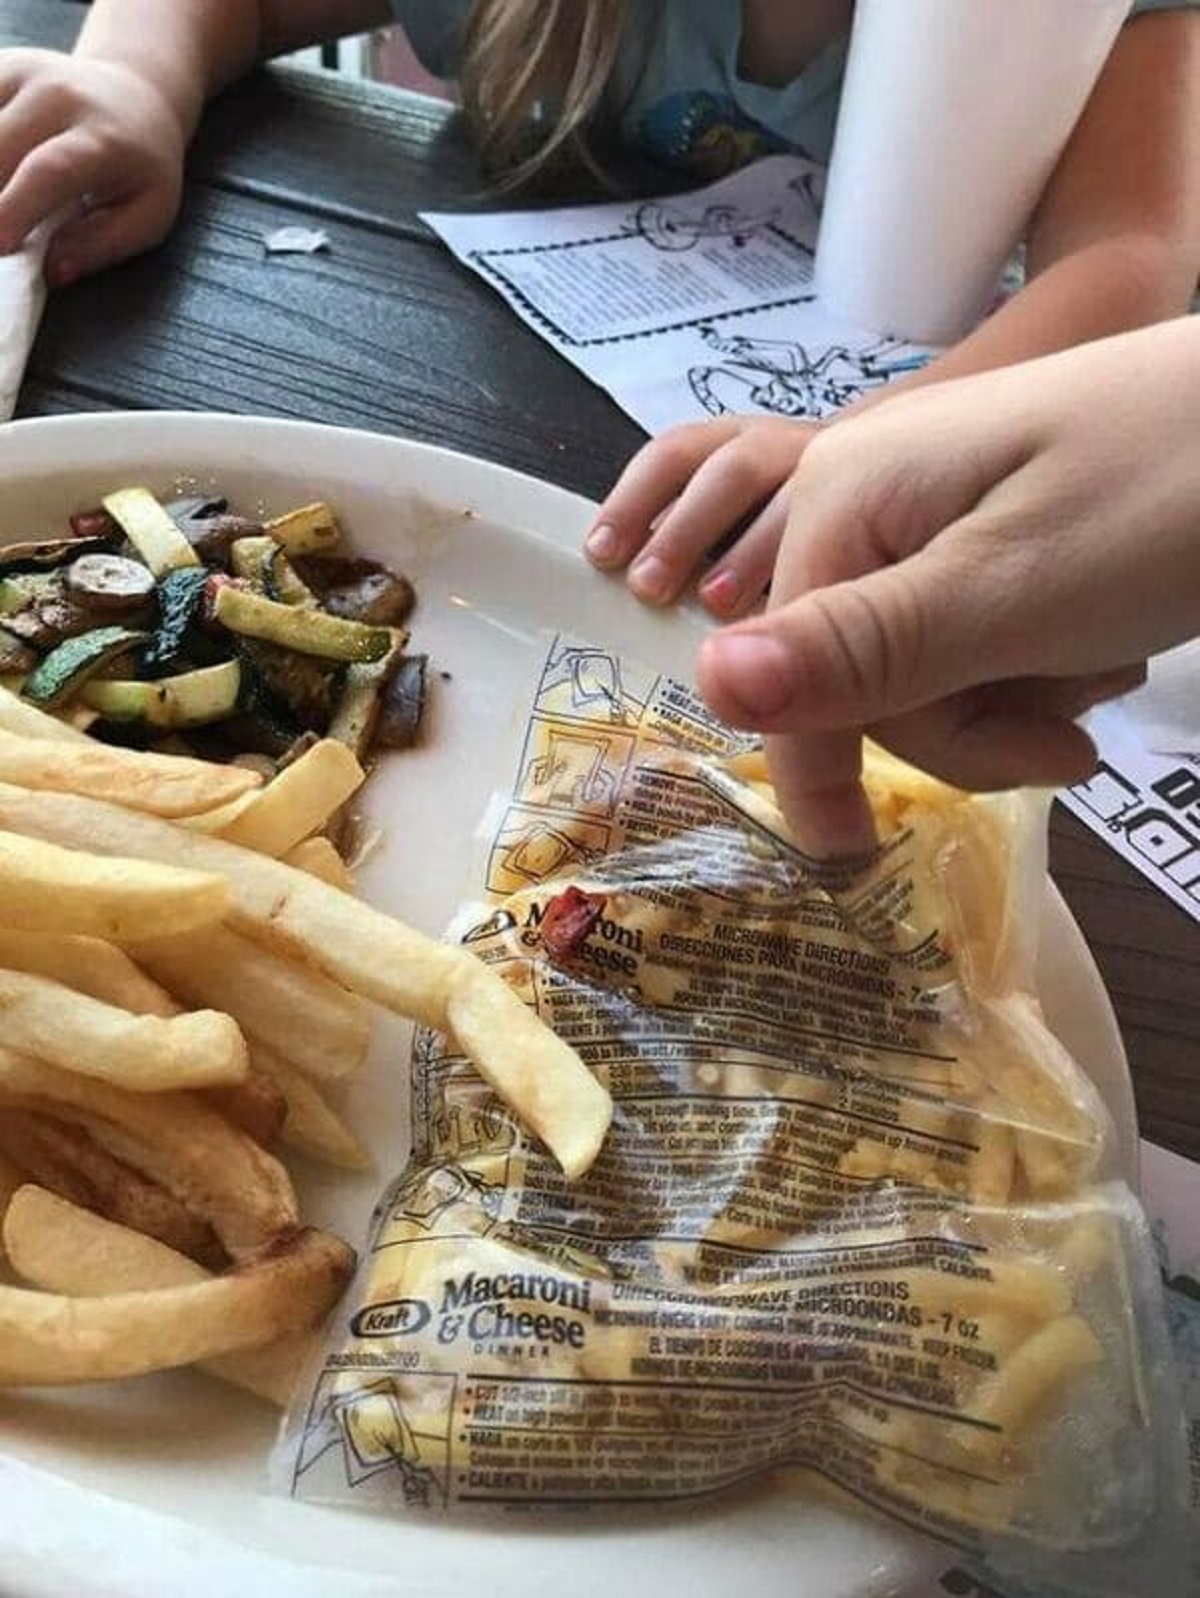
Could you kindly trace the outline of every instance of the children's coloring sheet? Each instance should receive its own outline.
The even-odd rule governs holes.
[[[707,188],[665,199],[627,200],[562,210],[423,216],[459,259],[486,279],[524,320],[652,434],[680,422],[740,413],[817,420],[929,359],[931,351],[841,320],[822,306],[813,289],[813,264],[824,170],[801,157],[769,157]]]

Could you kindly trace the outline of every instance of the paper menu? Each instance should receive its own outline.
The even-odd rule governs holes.
[[[1147,745],[1153,741],[1153,723],[1143,720],[1129,700],[1097,707],[1087,721],[1101,757],[1096,771],[1088,780],[1060,793],[1063,804],[1195,920],[1200,922],[1200,738],[1194,741],[1195,753],[1162,753]]]
[[[824,169],[798,156],[769,157],[706,188],[675,198],[619,201],[564,210],[423,216],[458,258],[489,281],[520,317],[653,434],[685,421],[738,413],[818,419],[929,359],[930,351],[835,317],[818,303],[812,278]]]

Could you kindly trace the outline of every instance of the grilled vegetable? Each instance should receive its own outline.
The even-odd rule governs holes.
[[[25,697],[44,707],[51,707],[70,697],[100,669],[131,650],[145,639],[146,633],[118,626],[111,626],[94,630],[61,643],[42,659],[26,678],[23,689]]]
[[[144,653],[142,664],[146,672],[153,673],[173,666],[182,658],[189,633],[200,609],[209,574],[203,567],[181,567],[167,574],[158,584],[159,626]]]
[[[237,587],[227,581],[217,588],[211,604],[211,615],[231,632],[273,643],[304,653],[347,662],[376,660],[386,654],[391,644],[391,635],[386,628],[373,628],[316,611],[283,605]]]
[[[257,676],[267,703],[283,708],[303,731],[323,732],[328,726],[340,693],[343,668],[321,659],[247,637],[239,641],[238,656],[246,671]]]
[[[157,728],[180,728],[218,721],[232,713],[237,704],[241,673],[237,661],[228,662],[153,682],[125,680],[95,680],[85,684],[80,695],[84,704],[108,720],[141,722]]]
[[[48,650],[68,638],[90,630],[93,625],[85,613],[70,603],[60,572],[42,574],[24,574],[0,580],[0,613],[6,630],[37,650]]]
[[[427,656],[422,655],[405,656],[384,691],[381,713],[374,740],[378,748],[396,750],[410,747],[416,740],[425,704]]]
[[[328,736],[347,745],[361,764],[365,764],[369,756],[383,704],[383,697],[388,685],[400,666],[407,636],[402,630],[392,630],[392,647],[378,662],[351,665],[347,668],[341,697],[334,715],[328,726]]]
[[[406,620],[415,602],[414,590],[408,580],[374,561],[340,556],[326,557],[314,556],[297,560],[296,566],[301,578],[317,592],[322,606],[332,614],[378,626],[399,626]]]
[[[19,573],[3,577],[0,581],[0,615],[12,615],[32,604],[63,597],[61,574],[56,572],[45,573]]]
[[[113,610],[124,612],[143,606],[156,593],[154,577],[146,566],[137,561],[113,554],[100,553],[84,555],[73,561],[66,571],[64,584],[71,597],[98,610]]]
[[[0,676],[16,676],[22,678],[33,667],[37,664],[38,657],[34,651],[13,634],[0,627]]]
[[[71,515],[68,519],[72,537],[76,539],[102,539],[114,547],[122,537],[121,529],[108,512],[101,508]]]
[[[318,502],[294,510],[265,524],[264,530],[291,556],[306,554],[335,547],[340,541],[340,530],[333,512],[327,504]]]
[[[173,569],[200,564],[196,552],[167,512],[146,488],[131,487],[107,496],[103,506],[119,524],[130,542],[155,576],[161,576]]]
[[[221,497],[194,496],[173,501],[166,506],[167,511],[203,563],[210,566],[226,566],[232,546],[240,539],[262,534],[261,525],[230,511],[227,500]]]
[[[233,572],[248,581],[268,598],[284,604],[317,607],[317,598],[299,576],[282,548],[270,536],[240,538],[231,548],[230,561]]]
[[[144,747],[178,727],[192,728],[188,739],[202,757],[226,761],[248,752],[275,763],[292,757],[315,737],[335,736],[365,761],[373,740],[400,748],[413,740],[423,698],[424,662],[403,657],[407,634],[400,625],[415,600],[409,581],[376,562],[338,555],[340,529],[329,505],[313,502],[265,524],[241,515],[220,494],[193,494],[162,504],[144,486],[118,489],[99,508],[72,515],[67,536],[0,547],[0,673],[16,690],[85,724],[102,740]],[[115,681],[112,662],[123,654],[134,658]]]
[[[7,575],[53,570],[82,554],[104,551],[113,547],[120,537],[119,530],[114,527],[111,536],[77,537],[11,544],[0,549],[0,575]]]

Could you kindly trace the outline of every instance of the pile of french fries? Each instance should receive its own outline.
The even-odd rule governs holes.
[[[0,1385],[79,1383],[198,1363],[274,1401],[284,1403],[310,1337],[349,1279],[354,1254],[342,1240],[303,1224],[292,1182],[273,1145],[352,1169],[368,1163],[362,1147],[327,1095],[362,1066],[370,1048],[370,1002],[452,1034],[483,1076],[573,1177],[591,1165],[610,1123],[612,1102],[572,1049],[552,1034],[495,973],[462,948],[437,943],[356,899],[342,859],[323,833],[365,778],[345,745],[323,740],[269,781],[241,767],[106,747],[0,689],[0,1233],[13,1285],[0,1281]]]

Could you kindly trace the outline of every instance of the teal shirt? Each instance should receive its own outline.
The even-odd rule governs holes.
[[[640,153],[701,180],[715,179],[763,155],[790,151],[826,163],[830,156],[849,36],[833,39],[794,80],[780,88],[746,82],[737,72],[741,33],[740,0],[663,0],[657,4],[634,0],[627,38],[622,43],[613,88],[623,138]],[[392,0],[393,8],[425,68],[446,79],[455,77],[459,33],[469,8],[469,0]],[[1200,0],[1137,0],[1130,13],[1200,6]]]

